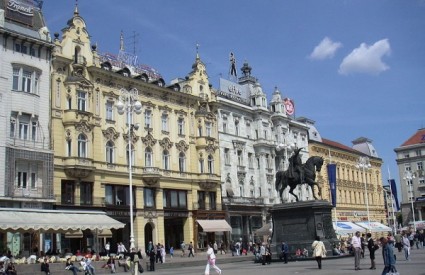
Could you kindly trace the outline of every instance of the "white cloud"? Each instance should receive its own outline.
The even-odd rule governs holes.
[[[389,55],[391,51],[390,44],[388,39],[383,39],[370,46],[364,43],[362,43],[359,47],[354,49],[350,54],[345,57],[340,65],[339,69],[339,73],[345,75],[356,73],[364,73],[369,74],[376,75],[380,73],[389,69],[390,67],[381,60],[385,55]]]
[[[333,57],[338,49],[342,47],[342,43],[338,42],[333,42],[330,38],[326,37],[325,37],[314,49],[312,53],[308,56],[312,59],[317,60],[323,60],[327,58],[333,58]]]

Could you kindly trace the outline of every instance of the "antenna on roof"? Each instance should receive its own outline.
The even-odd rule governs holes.
[[[132,35],[128,37],[131,41],[130,42],[132,45],[133,50],[133,54],[136,55],[137,51],[137,44],[139,43],[138,39],[139,37],[139,33],[136,33],[136,31],[133,31],[133,35]]]

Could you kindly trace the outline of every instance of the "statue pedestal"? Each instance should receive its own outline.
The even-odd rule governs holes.
[[[299,247],[302,251],[305,247],[309,252],[309,256],[313,255],[311,246],[317,235],[324,243],[328,252],[328,256],[332,255],[332,249],[334,244],[339,243],[332,225],[332,213],[331,215],[332,205],[328,201],[322,200],[314,200],[310,201],[303,201],[285,204],[274,205],[271,210],[273,225],[272,245],[277,247],[273,251],[277,252],[276,258],[281,254],[281,244],[284,240],[289,246],[289,252],[292,256]]]

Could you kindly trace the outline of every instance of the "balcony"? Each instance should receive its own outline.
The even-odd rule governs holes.
[[[73,125],[76,123],[80,122],[81,118],[82,119],[89,121],[90,121],[93,116],[93,114],[87,111],[82,111],[74,109],[75,110],[65,110],[64,112],[63,121],[64,125]]]
[[[63,159],[63,163],[65,174],[70,177],[75,178],[85,178],[91,174],[96,168],[93,164],[93,160],[86,158],[72,157],[68,157]]]
[[[142,174],[140,175],[145,184],[150,185],[154,185],[158,183],[161,178],[162,175],[159,168],[157,167],[146,167],[142,168]]]

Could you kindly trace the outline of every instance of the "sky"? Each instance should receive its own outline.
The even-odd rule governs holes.
[[[295,100],[296,117],[306,117],[315,121],[315,125],[322,137],[352,147],[352,141],[359,137],[369,137],[383,163],[382,174],[385,183],[388,178],[388,170],[400,185],[394,149],[398,147],[419,129],[425,126],[425,0],[203,0],[78,0],[79,13],[84,19],[93,44],[97,43],[98,51],[118,54],[121,30],[124,35],[126,51],[137,54],[139,63],[148,65],[159,71],[167,84],[176,77],[185,77],[191,70],[197,51],[206,66],[210,82],[218,90],[220,77],[228,78],[230,66],[229,52],[235,53],[238,71],[246,61],[252,68],[252,75],[257,77],[269,99],[276,86],[284,96]],[[43,11],[50,34],[61,31],[73,14],[76,0],[44,0]]]

